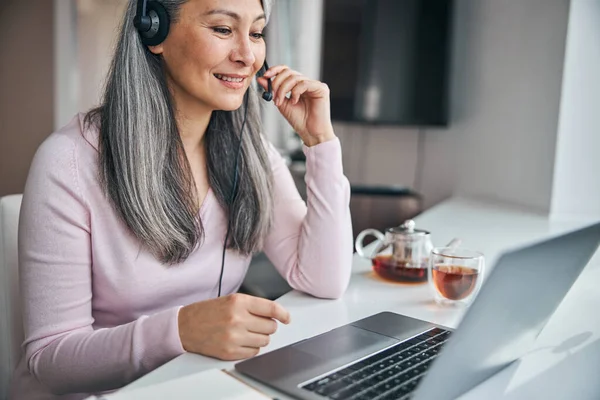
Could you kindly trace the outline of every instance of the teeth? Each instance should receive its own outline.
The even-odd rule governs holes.
[[[233,78],[224,76],[220,74],[215,74],[215,76],[219,79],[230,82],[234,82],[239,83],[243,81],[243,78]]]

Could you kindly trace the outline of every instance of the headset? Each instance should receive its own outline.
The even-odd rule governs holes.
[[[137,11],[133,22],[136,29],[140,35],[142,43],[146,46],[155,46],[163,42],[166,38],[168,34],[170,25],[170,18],[168,13],[164,6],[157,1],[149,0],[138,0],[137,7]],[[221,290],[224,268],[226,249],[231,227],[231,211],[233,202],[237,193],[238,171],[238,164],[242,141],[242,137],[246,121],[248,106],[248,91],[244,96],[244,115],[239,137],[236,153],[232,189],[228,201],[230,217],[223,246],[222,258],[222,262],[218,285],[218,297],[221,297]],[[268,90],[263,92],[262,97],[265,101],[269,101],[273,100],[272,84],[270,79],[267,79]],[[268,64],[266,59],[258,74],[262,76],[269,68]]]
[[[134,18],[134,26],[140,34],[142,43],[147,46],[155,46],[163,42],[166,38],[168,34],[170,25],[170,18],[168,13],[163,5],[156,1],[138,0],[137,7],[137,12]]]

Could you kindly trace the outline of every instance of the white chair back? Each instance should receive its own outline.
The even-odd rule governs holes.
[[[0,399],[7,399],[12,375],[21,355],[21,346],[24,335],[20,303],[17,242],[18,234],[18,222],[22,195],[11,195],[0,198]]]

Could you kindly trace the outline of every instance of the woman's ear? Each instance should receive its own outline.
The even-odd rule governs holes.
[[[162,43],[161,44],[154,46],[148,46],[149,49],[153,54],[158,55],[162,54],[164,49]]]

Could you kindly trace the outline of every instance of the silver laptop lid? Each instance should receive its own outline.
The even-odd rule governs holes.
[[[453,334],[443,350],[417,388],[413,400],[434,400],[455,399],[525,354],[584,268],[600,243],[600,223],[507,253],[500,257],[476,299],[464,317],[458,329]]]

